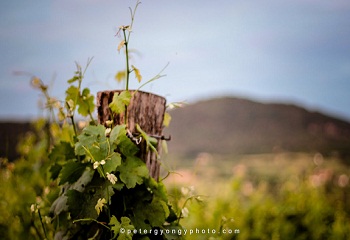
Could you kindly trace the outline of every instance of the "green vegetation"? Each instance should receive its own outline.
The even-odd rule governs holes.
[[[48,140],[47,133],[55,130],[56,125],[52,125],[49,130],[44,120],[39,120],[34,124],[38,134],[29,133],[22,139],[18,146],[18,151],[22,156],[14,162],[9,162],[4,158],[0,159],[0,191],[1,193],[0,208],[1,213],[0,218],[0,239],[43,239],[43,233],[40,221],[38,221],[39,215],[34,213],[34,203],[41,207],[51,195],[55,193],[56,189],[47,186],[47,169],[49,165],[47,153],[48,145]],[[42,219],[44,222],[48,219],[44,217]]]
[[[184,203],[183,192],[179,191],[179,187],[191,188],[192,194],[201,194],[201,202],[195,201],[187,205],[189,212],[188,217],[182,220],[182,224],[189,230],[200,230],[197,234],[187,235],[187,239],[250,239],[350,239],[350,170],[337,158],[325,158],[320,154],[290,153],[232,156],[201,153],[194,161],[189,159],[177,161],[179,170],[166,181],[166,185],[175,187],[172,192],[173,200],[179,204]],[[221,229],[232,230],[231,234],[218,234]],[[201,233],[204,228],[205,233]],[[207,234],[209,229],[211,234]]]
[[[177,162],[179,168],[176,174],[172,174],[165,180],[165,184],[169,190],[169,200],[173,205],[176,212],[181,212],[181,222],[183,226],[187,230],[186,239],[250,239],[349,239],[350,235],[350,199],[349,182],[350,170],[346,167],[337,158],[326,158],[319,154],[291,153],[231,156],[222,156],[207,154],[201,154],[194,160],[189,159]],[[28,134],[21,144],[19,148],[23,156],[14,163],[7,163],[2,158],[0,190],[2,197],[0,207],[0,239],[44,239],[44,234],[41,222],[45,223],[48,239],[52,239],[52,233],[53,229],[49,227],[51,220],[48,215],[48,209],[44,207],[47,202],[52,202],[59,190],[56,185],[46,185],[47,175],[47,169],[50,164],[46,152],[47,144],[45,131],[40,131],[42,135]],[[231,234],[218,234],[220,228],[233,231]],[[39,121],[35,124],[38,129],[44,129],[44,121]],[[217,234],[208,234],[207,229],[215,230]],[[123,219],[123,224],[129,225],[127,219]],[[53,125],[50,132],[56,132]],[[111,218],[112,224],[116,218]],[[188,231],[193,230],[192,236]],[[41,212],[41,221],[38,213]],[[204,228],[206,233],[201,233]],[[233,232],[239,229],[239,233]],[[97,213],[94,208],[92,212]]]

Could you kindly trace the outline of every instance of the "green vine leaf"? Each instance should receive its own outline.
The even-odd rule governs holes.
[[[67,191],[66,196],[68,197],[67,201],[68,209],[73,220],[88,218],[97,219],[98,215],[95,208],[97,203],[99,199],[106,199],[106,203],[110,201],[110,197],[114,194],[114,190],[110,185],[108,181],[98,177],[93,179],[90,184],[86,187],[84,192],[80,192],[76,190],[72,189]]]
[[[117,240],[132,240],[133,232],[133,231],[135,228],[131,223],[130,219],[126,217],[121,217],[121,222],[119,222],[115,216],[112,216],[110,220],[109,224],[113,233],[114,234],[112,239],[114,239],[118,236]],[[123,229],[124,231],[122,232],[119,230]]]
[[[167,240],[181,240],[185,238],[177,233],[181,232],[184,232],[184,230],[181,226],[167,225],[165,226],[164,227],[164,238]],[[209,239],[211,239],[210,237]]]
[[[112,143],[119,148],[120,152],[125,156],[134,156],[139,150],[138,148],[127,136],[126,126],[124,125],[116,125],[112,130],[110,134],[110,142]]]
[[[118,169],[120,173],[120,177],[121,181],[125,183],[125,184],[128,189],[133,188],[138,184],[142,184],[144,179],[149,177],[149,172],[144,162],[140,159],[136,157],[127,157],[125,161],[123,161],[122,165],[118,167]]]
[[[77,181],[70,185],[69,184],[65,184],[65,188],[68,190],[72,190],[72,189],[76,190],[80,192],[84,191],[85,187],[92,181],[94,171],[88,168],[86,168],[86,169],[82,175]],[[68,209],[67,201],[67,197],[64,193],[58,197],[52,204],[49,212],[54,214],[54,216],[58,216],[61,212],[69,210]]]
[[[70,143],[68,142],[61,141],[59,144],[55,145],[50,154],[49,155],[49,159],[53,162],[63,162],[67,160],[73,159],[75,158],[74,149]]]
[[[69,103],[70,110],[74,111],[78,105],[78,113],[85,117],[87,116],[94,111],[95,106],[94,101],[94,96],[90,94],[90,90],[87,88],[83,89],[82,93],[80,95],[80,91],[78,87],[74,86],[70,86],[66,91],[66,102]]]
[[[70,214],[73,219],[86,218],[90,217],[91,218],[95,219],[97,218],[97,214],[96,211],[91,211],[89,215],[89,216],[82,215],[82,211],[83,206],[87,206],[87,203],[88,205],[90,201],[86,201],[88,200],[83,192],[80,192],[76,190],[68,190],[66,194],[67,198],[67,203]]]
[[[62,165],[66,163],[67,160],[75,159],[74,149],[69,142],[67,142],[61,141],[59,144],[55,145],[50,154],[49,153],[49,158],[54,164],[50,167],[49,171],[51,174],[51,179],[53,180],[57,179],[62,168]]]
[[[113,153],[109,160],[109,158],[107,158],[106,162],[103,166],[103,169],[106,175],[107,171],[109,173],[116,171],[117,167],[121,165],[121,157],[119,153]]]
[[[81,177],[87,166],[88,165],[72,160],[70,160],[63,166],[61,171],[60,172],[60,176],[59,174],[60,180],[59,185],[61,185],[67,182],[69,183],[73,183],[75,182]]]
[[[130,92],[128,91],[122,91],[120,94],[116,93],[114,95],[112,101],[109,105],[110,109],[116,114],[120,114],[125,112],[126,106],[128,106],[130,102],[132,96]]]
[[[66,99],[65,99],[69,104],[70,110],[73,111],[75,110],[79,96],[79,88],[75,86],[71,85],[66,91]]]
[[[94,126],[90,125],[83,129],[82,134],[78,136],[78,141],[75,145],[75,153],[78,155],[86,155],[94,161],[100,161],[106,159],[109,154],[110,148],[110,146],[105,135],[105,127],[102,125]]]
[[[75,82],[81,79],[81,76],[79,75],[75,75],[75,76],[68,80],[67,82],[70,84]]]
[[[168,202],[167,191],[165,186],[163,182],[159,181],[158,183],[155,179],[151,178],[149,178],[145,183],[149,188],[152,192],[153,195],[159,199],[163,200],[164,202]]]
[[[123,155],[127,157],[132,156],[134,156],[139,150],[137,146],[125,135],[120,138],[120,142],[118,146],[118,147]]]
[[[134,212],[134,216],[131,218],[133,223],[137,229],[151,229],[154,227],[158,227],[163,225],[170,213],[169,208],[166,202],[163,201],[158,198],[154,197],[152,200],[152,202],[147,204],[146,202],[139,202],[139,205],[135,208]]]
[[[124,135],[126,135],[126,125],[118,125],[116,126],[111,130],[110,135],[110,142],[112,143],[116,143],[114,144],[118,145],[120,141],[120,137]]]
[[[90,90],[88,88],[84,88],[81,95],[78,99],[78,113],[85,117],[92,113],[93,112],[95,107],[94,100],[94,96],[90,94]]]
[[[53,180],[56,180],[57,179],[62,168],[62,166],[56,163],[55,164],[51,166],[49,170],[50,174],[50,178]]]

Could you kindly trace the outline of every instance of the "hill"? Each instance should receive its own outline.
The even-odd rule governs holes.
[[[23,137],[25,133],[32,130],[32,129],[31,125],[29,121],[2,121],[4,122],[0,122],[0,158],[2,157],[6,157],[11,160],[15,159],[20,156],[19,155],[16,150],[16,147],[21,137]]]
[[[336,153],[342,156],[350,156],[350,123],[318,112],[312,112],[300,107],[293,105],[274,103],[265,104],[244,99],[226,97],[203,101],[170,111],[172,118],[171,123],[164,133],[172,135],[172,140],[168,143],[170,153],[180,156],[194,156],[201,152],[228,154],[267,153],[278,151],[316,151],[325,154],[332,154]]]
[[[307,152],[320,152],[324,154],[337,154],[341,157],[350,157],[350,123],[318,112],[312,112],[298,106],[278,103],[269,104],[256,102],[245,99],[228,97],[203,101],[188,105],[182,108],[172,110],[170,113],[172,117],[170,127],[163,132],[166,136],[170,134],[172,138],[168,145],[170,154],[180,157],[192,157],[202,152],[225,154],[238,154],[269,153],[278,151]],[[7,157],[12,160],[18,157],[15,147],[20,137],[31,128],[29,122],[0,122],[0,157]]]

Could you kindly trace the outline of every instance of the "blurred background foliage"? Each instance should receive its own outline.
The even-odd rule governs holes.
[[[163,177],[170,168],[173,172],[164,181],[168,188],[173,203],[182,214],[181,224],[188,230],[205,229],[215,230],[216,234],[202,233],[187,234],[185,239],[350,239],[350,185],[349,181],[350,171],[346,162],[337,155],[326,155],[316,152],[281,152],[258,154],[218,154],[201,152],[194,156],[181,157],[171,154],[163,156]],[[17,143],[18,158],[11,162],[5,157],[1,158],[0,177],[0,190],[1,194],[0,205],[0,239],[44,239],[45,233],[51,239],[54,226],[50,225],[49,209],[47,208],[57,196],[59,191],[56,183],[49,181],[49,170],[48,150],[55,142],[70,138],[72,129],[69,125],[48,124],[46,120],[41,119],[32,123],[31,129]],[[219,234],[220,229],[232,230],[232,234]]]
[[[49,211],[49,207],[58,194],[59,190],[55,182],[49,181],[49,168],[51,164],[48,157],[50,148],[55,141],[63,140],[70,136],[71,126],[64,124],[60,126],[55,123],[48,124],[47,119],[38,119],[31,124],[32,131],[28,131],[19,139],[18,144],[10,147],[16,147],[20,157],[11,162],[6,158],[0,158],[0,190],[1,194],[0,205],[0,210],[2,213],[0,216],[0,239],[44,239],[45,233],[53,239],[50,222]]]
[[[350,239],[350,207],[349,170],[339,159],[331,157],[327,159],[320,154],[294,153],[287,153],[233,156],[229,155],[214,155],[206,153],[200,153],[195,160],[185,159],[180,161],[178,173],[170,176],[166,181],[169,186],[173,186],[172,191],[173,200],[178,203],[184,202],[184,197],[176,186],[186,186],[196,190],[193,194],[201,194],[203,202],[192,201],[188,206],[189,212],[188,217],[182,219],[182,223],[186,228],[195,230],[214,229],[217,234],[195,234],[187,237],[190,239],[251,239]],[[221,227],[232,230],[232,234],[218,234]]]

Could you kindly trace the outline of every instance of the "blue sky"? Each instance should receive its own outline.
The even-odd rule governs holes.
[[[131,62],[140,69],[144,81],[153,77],[169,62],[169,65],[164,72],[167,76],[150,84],[143,89],[165,96],[169,102],[178,101],[186,101],[191,102],[224,95],[243,97],[265,102],[285,102],[300,105],[312,110],[322,111],[350,121],[350,2],[346,0],[268,0],[264,1],[250,0],[187,1],[183,0],[143,0],[137,11],[130,46],[138,51]],[[124,86],[115,82],[114,76],[117,71],[124,69],[124,59],[122,54],[118,54],[117,47],[121,39],[115,36],[120,25],[128,25],[130,21],[129,6],[135,6],[135,0],[82,0],[38,1],[13,0],[0,2],[0,119],[9,118],[23,118],[41,116],[42,112],[38,107],[39,93],[29,85],[30,77],[26,75],[16,75],[12,72],[21,71],[35,75],[51,86],[51,95],[64,100],[64,92],[67,86],[66,81],[72,77],[75,70],[75,61],[84,66],[90,56],[94,58],[87,72],[83,85],[92,89],[93,93],[107,89],[120,89]],[[137,81],[133,77],[131,87],[138,87]]]

